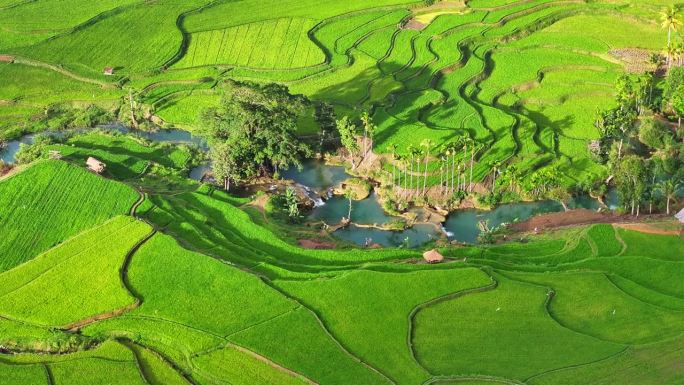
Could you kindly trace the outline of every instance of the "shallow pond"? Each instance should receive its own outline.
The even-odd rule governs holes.
[[[0,149],[0,158],[4,163],[9,164],[14,164],[16,160],[16,155],[19,150],[21,144],[32,144],[34,140],[34,135],[26,135],[17,140],[9,141],[6,146]]]
[[[339,238],[364,246],[368,246],[374,244],[378,244],[387,247],[399,247],[399,246],[412,248],[417,247],[433,240],[440,238],[441,232],[434,225],[426,224],[418,224],[409,229],[401,231],[388,231],[372,228],[359,227],[352,225],[346,228],[335,231],[333,235]]]
[[[333,166],[327,165],[323,162],[318,160],[311,159],[303,162],[303,166],[301,170],[294,167],[281,172],[281,178],[292,180],[302,185],[307,186],[315,190],[324,190],[335,186],[351,177],[346,172],[344,167],[340,166]]]

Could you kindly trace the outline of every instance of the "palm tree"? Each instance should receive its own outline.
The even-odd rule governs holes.
[[[492,192],[494,192],[496,187],[496,184],[497,176],[499,172],[501,164],[499,161],[494,161],[489,163],[492,171],[493,176],[492,187]]]
[[[398,146],[396,144],[392,143],[388,145],[388,149],[391,153],[392,171],[392,186],[394,187],[396,183],[396,151]]]
[[[439,159],[440,180],[440,192],[443,197],[444,193],[444,179],[445,181],[444,174],[446,160],[444,156],[440,154]]]
[[[416,180],[416,190],[420,189],[419,188],[420,176],[420,162],[419,164],[420,157],[423,153],[420,148],[416,147],[412,147],[412,163],[414,158],[415,159],[419,161],[415,163],[417,168],[416,173],[417,171]],[[416,192],[412,190],[412,195],[416,195]],[[413,177],[413,163],[412,166],[412,173],[411,177]]]
[[[429,139],[426,139],[422,141],[421,146],[425,148],[425,158],[424,171],[423,192],[423,196],[425,196],[426,192],[427,181],[428,167],[428,159],[430,155],[431,150],[434,145],[433,141]]]
[[[368,112],[363,112],[361,116],[361,120],[364,128],[364,136],[363,140],[364,150],[364,157],[366,156],[367,152],[367,145],[368,129],[372,123],[371,122]]]
[[[670,216],[670,203],[677,195],[679,191],[683,186],[681,181],[676,181],[669,179],[664,181],[657,184],[656,189],[660,191],[664,195],[666,199],[666,214]]]
[[[673,6],[669,6],[660,12],[661,27],[668,30],[668,43],[667,41],[668,54],[671,47],[671,38],[672,32],[677,30],[682,24],[678,17],[678,10]],[[671,59],[668,55],[668,65],[671,65]]]
[[[412,145],[409,145],[407,149],[410,156],[410,174],[409,179],[410,177],[409,188],[411,190],[413,190],[413,176],[414,168],[413,170],[414,162],[414,158],[417,152],[416,148]]]
[[[471,149],[470,166],[469,187],[469,192],[473,192],[473,176],[474,160],[475,152],[477,145],[475,141],[469,137],[467,137],[467,141],[471,144]]]

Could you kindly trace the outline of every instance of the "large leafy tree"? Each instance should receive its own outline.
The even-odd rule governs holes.
[[[262,85],[229,81],[224,84],[224,96],[218,108],[212,108],[205,111],[202,116],[204,125],[200,133],[207,138],[211,146],[210,155],[213,165],[215,177],[223,182],[226,189],[230,188],[230,182],[243,182],[253,177],[293,166],[301,167],[301,159],[311,154],[310,148],[299,140],[295,134],[298,116],[304,111],[306,100],[301,96],[291,95],[285,86],[274,84]]]
[[[622,158],[617,167],[615,175],[619,195],[622,202],[626,205],[631,205],[631,213],[639,215],[640,204],[641,204],[648,187],[649,179],[649,172],[645,160],[635,155],[627,155]]]

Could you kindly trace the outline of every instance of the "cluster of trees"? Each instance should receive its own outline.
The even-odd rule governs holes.
[[[594,149],[594,155],[599,162],[606,164],[624,208],[635,215],[639,215],[643,205],[648,205],[650,213],[659,202],[664,203],[666,213],[670,214],[670,204],[677,194],[684,178],[684,132],[681,128],[681,118],[684,114],[684,68],[674,66],[663,81],[659,81],[654,71],[640,76],[622,76],[616,84],[616,107],[599,112],[595,125],[601,133],[600,145]],[[674,125],[662,116],[669,116],[677,119],[679,123]]]
[[[277,177],[280,170],[293,166],[301,168],[301,159],[312,155],[312,150],[296,136],[297,119],[304,111],[307,101],[303,96],[291,95],[287,87],[276,84],[263,85],[246,82],[226,81],[223,85],[224,96],[218,107],[205,110],[202,117],[204,125],[200,132],[208,141],[211,146],[209,153],[215,178],[223,183],[225,190],[229,189],[232,183],[240,183],[260,176],[272,174]]]
[[[420,198],[426,198],[430,191],[436,192],[443,198],[462,196],[473,191],[473,170],[476,155],[482,146],[467,136],[462,136],[445,146],[437,147],[431,139],[424,139],[419,146],[410,145],[404,153],[397,152],[399,146],[391,143],[388,148],[392,170],[386,181],[394,193],[395,197],[408,201]],[[362,113],[359,127],[346,116],[336,121],[336,126],[340,141],[345,150],[353,170],[366,158],[373,148],[373,135],[377,127],[367,113]],[[439,180],[438,188],[434,190],[430,178],[436,178],[436,171],[430,171],[430,163],[438,162]]]

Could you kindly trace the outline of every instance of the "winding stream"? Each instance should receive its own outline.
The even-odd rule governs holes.
[[[492,228],[504,223],[526,220],[535,215],[563,211],[562,205],[554,201],[544,201],[501,205],[491,211],[473,210],[459,210],[449,215],[442,230],[431,224],[418,224],[409,229],[398,231],[389,231],[363,225],[381,225],[402,219],[386,214],[379,203],[377,195],[373,193],[367,198],[360,201],[353,201],[351,219],[354,225],[335,231],[333,235],[342,239],[364,246],[376,244],[388,247],[415,247],[447,235],[448,239],[475,244],[480,233],[479,222],[485,219]],[[316,160],[306,160],[301,170],[294,168],[282,172],[283,178],[292,180],[308,188],[313,196],[326,196],[328,189],[337,185],[350,177],[342,166],[331,166]],[[126,134],[130,134],[156,142],[185,143],[197,145],[204,150],[209,148],[203,139],[182,130],[161,130],[154,132],[146,132],[134,131],[121,125],[102,126],[102,128]],[[349,202],[345,197],[334,196],[324,202],[320,201],[308,216],[311,221],[322,221],[329,224],[337,224],[348,214]],[[8,164],[13,164],[21,144],[32,144],[36,135],[26,135],[17,140],[8,142],[7,147],[0,151],[0,158]],[[568,206],[572,208],[585,208],[595,210],[599,208],[599,203],[590,197],[582,196],[573,199]],[[200,181],[210,168],[210,164],[203,164],[191,170],[189,177]],[[610,209],[617,207],[617,195],[612,189],[607,195],[606,202]],[[54,136],[64,136],[61,132],[45,133]],[[76,134],[84,130],[73,130]]]

